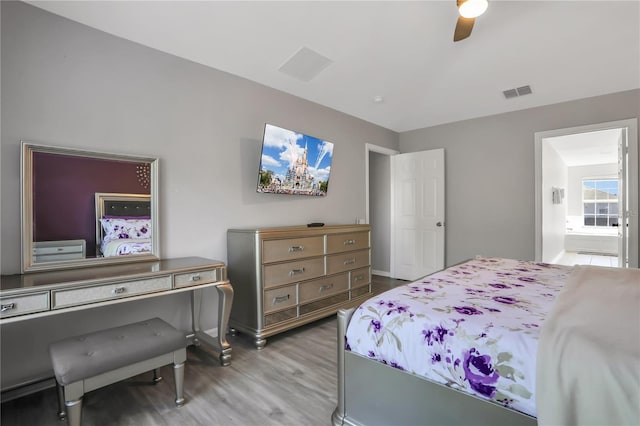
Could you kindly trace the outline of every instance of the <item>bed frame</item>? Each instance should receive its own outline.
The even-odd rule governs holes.
[[[350,426],[363,425],[445,425],[449,426],[474,425],[536,426],[537,422],[535,418],[500,405],[445,386],[366,358],[345,350],[344,345],[347,327],[356,308],[338,311],[338,359],[338,397],[337,406],[332,416],[333,426],[346,425]]]
[[[151,195],[147,194],[133,194],[111,193],[95,193],[96,227],[96,254],[101,256],[101,244],[103,237],[103,229],[99,220],[106,216],[118,217],[120,216],[124,217],[151,216]]]

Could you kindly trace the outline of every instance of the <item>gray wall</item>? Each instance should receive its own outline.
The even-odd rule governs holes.
[[[226,229],[235,227],[289,225],[320,221],[331,224],[348,223],[365,216],[365,143],[397,149],[398,135],[392,131],[226,73],[203,66],[106,34],[23,3],[2,1],[1,195],[1,273],[19,273],[20,257],[19,157],[20,139],[55,145],[124,153],[152,155],[160,158],[160,210],[161,252],[163,257],[202,256],[226,261]],[[262,135],[265,122],[317,136],[335,143],[330,190],[326,198],[280,196],[255,193]],[[50,320],[2,328],[2,385],[48,370],[46,342],[59,336],[61,327],[71,332],[128,321],[162,312],[162,316],[177,325],[187,327],[187,297],[174,297],[118,309],[102,309],[91,316],[59,315]]]
[[[389,275],[390,271],[390,248],[391,212],[390,208],[391,204],[391,187],[390,164],[390,156],[371,151],[369,151],[369,222],[371,226],[372,238],[372,269],[374,273]]]
[[[541,187],[542,195],[542,239],[543,243],[542,252],[542,262],[555,262],[559,256],[564,253],[564,239],[566,231],[566,223],[567,201],[566,197],[560,204],[554,204],[552,194],[553,188],[561,188],[565,190],[565,198],[568,191],[567,184],[567,166],[559,155],[555,148],[548,144],[542,144],[542,178]]]
[[[479,254],[487,256],[499,256],[532,260],[535,256],[534,135],[537,132],[640,117],[640,89],[623,92],[502,114],[425,128],[400,134],[400,152],[412,152],[429,149],[444,148],[446,152],[446,264],[451,265]]]

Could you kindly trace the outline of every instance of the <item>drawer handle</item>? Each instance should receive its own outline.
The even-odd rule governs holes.
[[[6,304],[1,305],[0,311],[3,312],[5,312],[16,308],[16,305],[13,301],[12,303]]]
[[[293,276],[304,273],[305,272],[305,268],[303,266],[303,268],[291,270],[289,273],[290,276]]]
[[[289,252],[300,252],[304,250],[304,246],[293,246],[289,247]]]
[[[356,243],[356,240],[354,239],[344,240],[344,245],[352,245]]]
[[[126,291],[126,287],[117,287],[113,289],[113,294],[121,294],[125,292]]]
[[[364,278],[364,276],[363,275],[359,275],[355,277],[354,280],[355,281],[363,280]]]
[[[288,293],[286,296],[278,296],[274,297],[273,301],[273,305],[284,302],[289,300],[290,296]]]
[[[334,287],[333,283],[328,284],[323,285],[319,288],[319,292],[322,292],[330,289]]]
[[[350,258],[352,259],[348,259],[343,262],[344,265],[348,265],[356,263],[356,259],[354,258]]]
[[[201,278],[202,277],[198,274],[197,274],[190,276],[190,281],[199,281]]]

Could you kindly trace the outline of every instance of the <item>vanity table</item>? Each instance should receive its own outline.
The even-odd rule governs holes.
[[[234,290],[227,279],[226,267],[223,262],[196,257],[186,257],[146,262],[79,268],[68,270],[35,273],[20,275],[5,275],[0,278],[0,325],[55,315],[67,312],[90,309],[130,301],[156,297],[187,291],[191,292],[192,331],[188,336],[195,344],[202,342],[211,346],[219,353],[219,360],[224,367],[231,364],[231,348],[225,336],[229,321]],[[200,311],[205,308],[201,307],[202,289],[214,286],[218,296],[218,336],[213,336],[200,329]]]
[[[79,148],[54,146],[21,141],[21,169],[21,245],[12,240],[7,246],[20,247],[20,274],[2,276],[0,280],[0,324],[3,333],[2,396],[14,397],[39,387],[50,378],[47,348],[50,338],[61,339],[90,331],[81,323],[86,320],[93,330],[108,327],[136,316],[128,311],[143,304],[146,312],[160,306],[157,316],[173,316],[171,301],[188,296],[191,316],[186,336],[193,345],[202,342],[218,352],[220,362],[224,367],[231,363],[231,348],[225,337],[229,324],[233,290],[227,278],[227,268],[223,262],[196,257],[162,259],[160,255],[161,230],[160,225],[158,159],[152,156],[87,151]],[[202,330],[200,325],[213,315],[217,316],[217,330]],[[218,306],[210,306],[207,288],[216,288]],[[127,319],[109,317],[111,312],[126,312]],[[20,335],[22,329],[31,331],[31,335]],[[25,342],[32,345],[28,348],[21,348]],[[21,358],[21,350],[30,351]],[[45,334],[50,327],[52,336]],[[56,323],[66,324],[57,328]]]

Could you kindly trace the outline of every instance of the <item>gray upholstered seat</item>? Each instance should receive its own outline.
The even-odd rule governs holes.
[[[186,359],[187,336],[161,319],[155,318],[149,320],[74,337],[52,343],[49,348],[56,379],[59,386],[59,395],[67,409],[70,425],[79,425],[81,421],[81,401],[84,393],[115,382],[168,364],[173,363],[176,386],[176,404],[180,405],[184,404],[183,391],[184,363]],[[60,407],[60,415],[65,416],[65,411]]]

